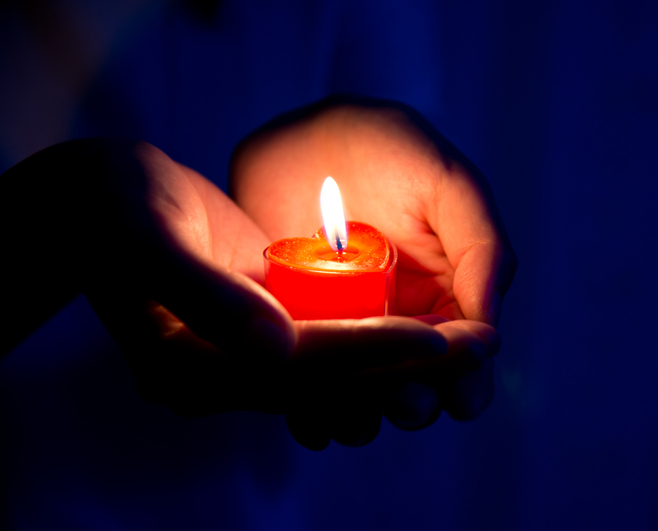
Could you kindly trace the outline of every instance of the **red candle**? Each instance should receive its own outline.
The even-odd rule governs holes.
[[[333,179],[327,177],[322,193],[322,206],[324,225],[310,238],[288,238],[275,242],[264,251],[266,280],[266,287],[283,305],[294,319],[321,319],[360,318],[392,314],[395,295],[395,271],[397,260],[397,249],[377,229],[364,223],[353,221],[345,223],[338,189]]]

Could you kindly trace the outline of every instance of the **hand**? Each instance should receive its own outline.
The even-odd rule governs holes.
[[[416,430],[429,426],[437,419],[442,408],[456,418],[474,418],[488,405],[493,395],[491,358],[500,346],[498,335],[492,327],[483,323],[462,320],[449,322],[439,316],[424,316],[419,320],[402,317],[378,317],[359,320],[297,321],[300,342],[291,368],[299,367],[305,369],[304,378],[299,378],[289,399],[286,413],[289,430],[299,443],[309,448],[318,450],[326,447],[332,439],[346,446],[360,446],[373,440],[379,431],[382,414],[386,415],[393,425],[404,430]]]
[[[88,139],[56,145],[25,160],[3,175],[4,190],[2,215],[8,229],[7,281],[2,284],[3,300],[10,309],[2,336],[4,349],[10,348],[51,311],[82,290],[127,357],[142,395],[153,402],[166,403],[179,412],[193,414],[262,406],[263,400],[248,395],[249,403],[215,383],[224,380],[233,386],[231,367],[269,366],[288,357],[297,339],[290,319],[278,302],[259,285],[263,277],[262,250],[269,243],[265,236],[218,188],[195,172],[176,163],[155,147],[139,142]]]
[[[398,313],[406,316],[434,315],[461,322],[436,324],[436,317],[427,319],[452,342],[452,351],[458,350],[466,355],[473,349],[484,348],[494,353],[498,346],[497,333],[483,323],[496,326],[503,298],[510,285],[516,266],[516,259],[496,210],[487,185],[478,170],[414,111],[397,105],[368,102],[359,105],[328,102],[274,122],[245,141],[235,153],[231,175],[232,195],[243,209],[271,239],[313,234],[321,224],[319,209],[319,191],[326,176],[332,175],[339,185],[348,219],[363,221],[377,227],[395,243],[399,250],[397,305]],[[453,384],[451,396],[446,396],[446,385],[441,386],[442,405],[457,418],[472,418],[488,404],[493,390],[491,380],[492,362],[486,362],[481,369]]]
[[[309,387],[319,392],[320,402],[333,393],[335,403],[344,403],[344,382],[351,379],[351,392],[362,387],[360,379],[366,372],[390,370],[406,364],[408,371],[417,359],[432,358],[447,351],[444,339],[430,327],[414,321],[391,330],[377,319],[340,322],[341,332],[328,337],[322,324],[294,324],[276,300],[260,286],[264,280],[262,251],[270,243],[253,222],[214,185],[195,172],[176,163],[159,150],[141,142],[127,149],[111,150],[104,164],[109,170],[106,189],[97,195],[97,208],[105,215],[90,217],[97,233],[84,291],[95,310],[122,349],[134,373],[139,392],[150,402],[165,404],[179,414],[194,417],[225,411],[252,410],[274,413],[297,413],[300,402],[310,405],[306,391]],[[340,417],[323,437],[326,442],[344,420]],[[397,380],[389,378],[384,387],[396,386]],[[360,425],[351,431],[363,432]]]
[[[415,112],[398,104],[337,105],[330,102],[308,110],[303,117],[291,122],[284,117],[251,137],[236,151],[231,176],[232,197],[271,239],[313,234],[321,224],[319,205],[320,188],[327,175],[333,176],[339,185],[347,218],[366,222],[378,228],[395,243],[399,251],[397,313],[404,315],[436,314],[451,319],[469,319],[497,325],[502,300],[511,283],[516,266],[516,259],[498,215],[486,181],[472,164]]]
[[[430,327],[419,322],[405,322],[391,328],[389,320],[368,320],[295,326],[280,305],[258,284],[263,281],[262,250],[270,241],[220,190],[195,172],[176,163],[156,148],[141,142],[86,140],[70,142],[49,148],[20,163],[2,177],[9,191],[2,214],[12,230],[8,233],[10,282],[3,283],[3,300],[17,311],[8,316],[7,335],[44,315],[45,310],[83,290],[93,307],[126,355],[141,394],[151,402],[165,404],[182,415],[197,416],[232,410],[253,410],[291,414],[292,425],[300,403],[308,404],[306,389],[322,390],[315,417],[322,415],[329,396],[333,396],[332,411],[360,389],[359,379],[377,373],[411,372],[417,364],[447,352],[445,340]],[[317,447],[327,444],[329,435],[350,442],[363,441],[364,423],[356,425],[347,436],[340,417],[306,445]],[[399,387],[395,377],[378,378],[381,389]],[[378,422],[382,411],[369,409]],[[450,356],[441,359],[449,367]]]

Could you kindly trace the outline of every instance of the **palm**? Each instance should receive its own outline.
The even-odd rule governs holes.
[[[413,111],[394,105],[367,102],[365,106],[335,105],[328,102],[291,121],[285,117],[245,140],[236,151],[231,169],[231,192],[237,203],[271,239],[314,234],[321,222],[319,203],[320,189],[326,176],[333,176],[339,185],[347,218],[368,223],[382,231],[398,248],[397,312],[403,315],[416,316],[434,327],[446,341],[448,353],[462,359],[495,353],[499,345],[498,335],[490,325],[497,323],[502,298],[510,283],[516,266],[515,259],[485,182],[471,163]],[[457,418],[472,418],[485,408],[493,394],[491,360],[486,360],[479,369],[447,386],[440,378],[433,382],[444,408]],[[391,318],[379,318],[377,323],[383,330],[406,326],[410,320],[395,321]],[[423,369],[415,376],[421,380],[426,377]],[[405,350],[415,350],[407,344]]]
[[[317,139],[332,129],[302,122],[287,131],[280,130],[238,160],[233,169],[234,185],[251,219],[210,182],[149,145],[140,142],[94,139],[73,141],[49,148],[13,168],[6,183],[39,183],[34,231],[17,232],[10,245],[28,258],[14,263],[12,278],[30,279],[35,273],[31,245],[25,245],[24,233],[43,234],[42,243],[57,248],[59,257],[47,269],[51,274],[31,292],[49,300],[38,312],[23,312],[30,324],[70,293],[83,287],[88,300],[126,355],[141,393],[150,401],[167,404],[177,412],[192,415],[239,409],[290,412],[295,434],[308,442],[305,424],[330,415],[318,438],[326,442],[329,432],[344,441],[359,440],[364,431],[374,437],[384,408],[397,420],[407,415],[390,409],[389,394],[410,378],[437,384],[449,412],[476,401],[467,414],[477,413],[490,399],[490,386],[479,386],[463,400],[444,385],[447,377],[462,370],[462,362],[479,361],[497,351],[497,335],[491,327],[471,320],[438,324],[435,329],[416,320],[399,317],[293,323],[278,302],[262,288],[262,250],[273,238],[314,232],[320,223],[316,206],[321,181],[327,173],[339,177],[351,217],[375,224],[400,247],[401,305],[405,314],[424,313],[449,292],[455,271],[446,240],[436,228],[446,223],[431,216],[432,181],[405,145],[396,153],[385,136],[374,153],[361,140],[375,137],[357,128],[346,149],[342,130],[318,147]],[[406,426],[421,426],[437,417],[436,403],[422,415]],[[58,185],[48,187],[50,168],[63,169]],[[19,219],[27,210],[19,201],[7,219]],[[24,298],[25,279],[11,295],[15,301]],[[25,186],[17,186],[13,197],[25,197]],[[311,143],[305,142],[304,133],[311,131]]]
[[[450,216],[450,203],[444,209],[437,206],[449,202],[447,197],[441,195],[449,178],[468,179],[465,171],[453,161],[443,156],[431,142],[394,113],[380,113],[374,116],[350,108],[330,113],[267,133],[246,144],[236,157],[232,173],[233,191],[238,203],[271,239],[313,234],[320,224],[319,193],[324,178],[331,174],[339,184],[347,217],[368,223],[378,228],[399,248],[397,309],[402,316],[438,313],[449,318],[464,317],[453,295],[469,277],[455,274],[463,248],[459,240],[468,224]],[[450,260],[446,248],[453,252]]]
[[[431,313],[461,321],[447,323],[430,316],[433,329],[414,320],[390,317],[359,321],[296,322],[296,346],[273,378],[273,366],[222,366],[227,392],[220,392],[220,408],[243,407],[290,412],[289,421],[294,426],[325,411],[332,419],[319,437],[326,442],[327,430],[342,439],[351,417],[355,420],[353,434],[376,433],[382,409],[396,387],[408,377],[433,385],[445,409],[462,419],[476,416],[492,398],[492,362],[484,359],[497,351],[499,343],[495,329],[476,321],[493,322],[487,310],[492,289],[498,289],[496,260],[505,254],[504,230],[496,226],[495,211],[474,177],[455,158],[447,156],[448,146],[424,134],[403,112],[347,106],[333,109],[253,136],[238,149],[231,168],[232,191],[241,211],[196,173],[184,169],[179,176],[182,186],[166,185],[163,199],[150,206],[156,212],[162,211],[163,228],[184,248],[216,270],[228,269],[261,280],[261,251],[272,239],[313,234],[320,225],[319,192],[327,174],[335,177],[341,188],[347,217],[377,226],[399,249],[397,308],[402,315],[416,316]],[[365,378],[377,374],[383,379],[366,385],[350,400],[351,390],[336,404],[327,401],[334,382],[352,381],[357,374]],[[451,362],[483,365],[462,380],[460,369],[449,368]],[[438,413],[437,404],[413,423],[417,427],[433,420]],[[212,396],[217,388],[214,375],[204,386]],[[355,403],[366,409],[354,414]],[[306,428],[297,434],[304,440]],[[197,403],[205,403],[203,393]],[[281,385],[289,391],[280,394]]]
[[[195,171],[177,164],[177,169],[170,178],[176,182],[156,183],[157,187],[163,190],[162,195],[156,195],[149,207],[158,214],[166,230],[170,231],[190,251],[215,266],[248,276],[262,284],[263,268],[261,252],[270,243],[264,233],[218,188]]]

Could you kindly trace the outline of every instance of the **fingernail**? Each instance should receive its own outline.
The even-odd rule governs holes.
[[[502,298],[500,292],[496,290],[493,294],[491,300],[487,314],[488,321],[493,327],[497,326],[500,316],[502,302]]]
[[[292,350],[294,341],[289,332],[279,324],[272,321],[266,318],[259,317],[252,320],[245,332],[245,337],[249,353],[260,359],[274,361],[282,361],[286,359]]]

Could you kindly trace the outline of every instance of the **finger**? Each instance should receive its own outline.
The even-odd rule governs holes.
[[[476,361],[482,361],[497,354],[501,346],[501,341],[500,336],[494,327],[481,322],[464,319],[439,323],[433,327],[447,340],[448,352],[451,355],[468,355]]]
[[[386,409],[393,424],[407,429],[418,429],[432,423],[440,414],[435,390],[418,384],[403,391],[395,398],[390,398],[403,384],[416,367],[443,357],[448,352],[445,338],[429,325],[414,319],[398,317],[385,317],[360,320],[302,321],[297,322],[299,341],[290,363],[303,366],[306,378],[311,378],[313,390],[307,389],[299,391],[299,400],[306,400],[321,387],[327,389],[324,396],[330,396],[326,408],[330,413],[328,433],[339,444],[347,446],[360,446],[373,440],[379,432],[382,414]]]
[[[316,370],[316,374],[326,377],[337,375],[345,376],[363,371],[369,371],[406,364],[412,365],[417,361],[431,359],[444,355],[447,351],[447,344],[443,336],[430,326],[410,318],[398,317],[377,317],[358,320],[302,321],[295,322],[299,339],[291,360],[295,364]]]
[[[452,416],[459,419],[473,419],[488,406],[493,396],[493,386],[491,357],[497,353],[500,347],[500,337],[493,327],[480,322],[463,320],[447,322],[438,317],[425,321],[439,320],[435,328],[447,340],[448,352],[439,370],[435,367],[428,366],[423,375],[425,385],[415,382],[405,385],[392,397],[390,406],[387,410],[386,415],[393,425],[402,429],[420,429],[434,422],[439,415],[441,406]]]
[[[390,399],[390,403],[386,410],[385,415],[394,426],[405,431],[413,431],[425,428],[437,420],[440,414],[441,410],[437,393],[432,387],[416,382],[409,382],[397,390]]]
[[[288,365],[295,376],[290,398],[290,405],[294,412],[288,414],[289,427],[295,439],[307,448],[322,449],[327,445],[327,436],[344,446],[361,446],[373,440],[379,432],[381,420],[391,389],[400,387],[400,380],[406,378],[408,367],[419,362],[443,356],[447,351],[447,345],[443,337],[429,325],[410,318],[394,317],[384,317],[359,320],[296,321],[299,341]]]
[[[149,278],[145,287],[150,297],[166,306],[198,336],[221,348],[225,352],[254,358],[260,361],[273,361],[285,359],[293,349],[296,340],[296,336],[292,321],[287,313],[277,300],[258,284],[245,276],[193,260],[176,252],[164,253],[160,266]]]
[[[138,241],[111,256],[103,256],[102,265],[95,274],[93,281],[86,281],[85,293],[98,293],[97,313],[102,311],[101,305],[117,306],[110,313],[118,320],[122,320],[121,309],[134,295],[140,300],[155,300],[164,306],[183,322],[199,337],[210,342],[228,354],[272,361],[284,359],[292,351],[296,338],[292,321],[283,307],[262,287],[247,277],[200,259],[187,250],[156,236],[146,242]]]
[[[413,316],[414,319],[421,321],[432,326],[438,324],[448,322],[450,321],[450,319],[434,314],[430,314],[426,315]]]
[[[494,327],[477,321],[463,320],[445,322],[439,315],[432,319],[426,318],[430,322],[434,320],[439,322],[433,328],[442,335],[447,345],[447,353],[442,356],[415,361],[412,365],[395,366],[398,375],[406,375],[407,379],[435,387],[443,385],[442,382],[452,381],[480,367],[485,360],[497,354],[500,348],[500,337]]]
[[[255,365],[251,360],[237,359],[197,336],[175,316],[159,303],[142,299],[133,292],[100,287],[88,290],[87,298],[121,349],[134,375],[137,390],[144,399],[152,403],[166,405],[182,416],[197,417],[226,411],[247,410],[281,413],[287,402],[285,393],[278,386],[284,379],[283,366]]]
[[[260,286],[243,273],[252,273],[266,239],[260,230],[218,189],[198,174],[176,163],[158,149],[140,142],[133,150],[111,162],[120,185],[114,192],[116,197],[107,204],[106,221],[101,221],[105,235],[97,247],[94,262],[96,281],[113,284],[117,288],[134,291],[163,305],[190,328],[195,334],[229,353],[272,360],[284,358],[292,349],[295,341],[292,321],[280,304]]]
[[[454,271],[453,285],[454,295],[465,318],[496,325],[499,319],[502,300],[512,281],[517,263],[515,255],[496,209],[486,182],[473,167],[470,173],[461,165],[454,161],[446,165],[443,178],[439,182],[435,201],[428,204],[429,210],[428,219],[432,228],[439,237]]]
[[[293,412],[286,415],[286,421],[288,429],[295,440],[301,445],[308,449],[315,451],[320,451],[325,449],[329,444],[331,440],[326,420],[316,415],[300,412]]]
[[[440,390],[440,399],[444,409],[448,412],[451,417],[457,420],[471,420],[476,418],[486,409],[493,399],[494,393],[493,366],[493,359],[487,359],[480,367]]]
[[[493,397],[493,358],[500,349],[500,338],[497,332],[492,326],[476,321],[460,320],[441,323],[434,326],[446,339],[449,350],[439,371],[430,366],[424,374],[424,383],[432,386],[437,392],[439,404],[454,418],[464,420],[476,418],[489,404]]]
[[[332,439],[342,446],[355,447],[362,446],[374,440],[379,433],[383,408],[382,389],[377,379],[369,378],[364,379],[350,378],[342,381],[328,389],[324,396],[325,409],[328,413],[329,430]]]
[[[330,434],[332,439],[340,445],[348,447],[358,447],[366,445],[373,441],[379,433],[381,424],[381,413],[348,411],[349,412],[338,412],[332,422]]]

